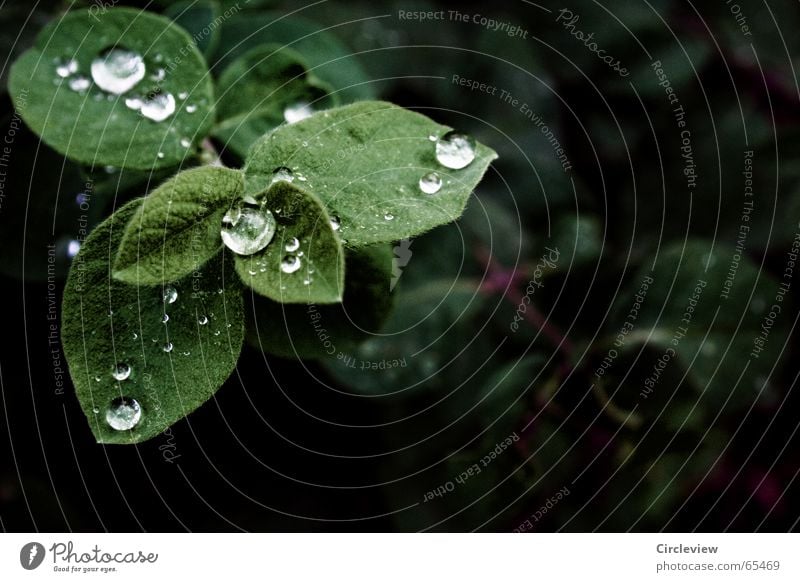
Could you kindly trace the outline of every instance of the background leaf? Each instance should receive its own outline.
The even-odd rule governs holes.
[[[51,23],[37,36],[37,44],[14,63],[10,78],[10,90],[17,108],[29,126],[51,147],[73,159],[94,166],[108,165],[144,169],[174,165],[181,162],[191,151],[187,145],[204,137],[212,123],[213,89],[205,61],[186,32],[164,17],[132,9],[114,8],[104,12],[74,11]],[[137,52],[145,59],[146,75],[128,94],[118,96],[107,93],[93,84],[85,92],[71,89],[70,82],[79,76],[91,79],[91,62],[112,46]],[[145,96],[155,89],[174,96],[177,111],[162,123],[145,118],[125,105],[125,98],[132,96]],[[56,72],[57,65],[72,60],[77,63],[77,71],[69,78],[62,80]],[[164,72],[162,81],[154,80],[160,68]]]
[[[220,253],[199,272],[173,284],[177,297],[171,304],[163,298],[170,289],[137,287],[112,280],[110,263],[125,227],[141,202],[135,201],[123,207],[94,230],[74,262],[64,291],[62,343],[78,398],[97,441],[104,443],[135,443],[154,437],[201,405],[212,396],[232,372],[239,356],[244,334],[241,287]],[[122,396],[136,399],[142,407],[141,422],[131,431],[115,431],[105,422],[105,413],[112,400]],[[131,371],[127,379],[117,382],[110,373],[119,362],[128,365]]]
[[[475,161],[462,170],[450,170],[440,165],[435,159],[435,145],[429,137],[444,135],[448,129],[417,113],[383,102],[363,102],[319,113],[297,123],[280,127],[255,144],[249,156],[245,171],[254,184],[268,183],[275,168],[286,167],[307,179],[306,187],[319,197],[331,213],[341,220],[340,235],[347,246],[354,247],[392,241],[414,236],[460,216],[471,193],[496,155],[491,149],[478,143]],[[435,170],[444,182],[436,195],[425,194],[419,187],[420,177]]]
[[[177,280],[193,272],[218,253],[222,245],[220,234],[222,216],[244,190],[244,181],[242,172],[226,168],[205,166],[180,173],[147,196],[125,228],[114,264],[114,277],[121,281],[138,285],[156,285]]]

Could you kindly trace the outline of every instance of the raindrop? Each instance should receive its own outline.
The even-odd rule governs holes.
[[[167,342],[162,346],[162,350],[166,353],[168,353],[172,352],[174,346],[171,342]]]
[[[314,112],[313,107],[307,102],[303,101],[299,101],[289,105],[285,108],[283,113],[285,121],[290,124],[295,123],[312,116]]]
[[[331,226],[334,231],[338,231],[339,230],[341,226],[341,222],[338,216],[331,216],[330,221]]]
[[[166,155],[162,152],[160,150],[157,154],[158,159],[163,159],[165,156]]]
[[[67,256],[70,258],[74,258],[78,253],[81,247],[80,241],[75,240],[70,240],[67,247]]]
[[[390,221],[394,219],[394,215],[388,213],[384,215],[384,219],[387,221]]]
[[[251,255],[265,248],[271,241],[275,233],[276,222],[272,213],[267,208],[255,208],[242,203],[226,212],[222,219],[221,236],[224,244],[234,252],[240,255]]]
[[[120,362],[115,365],[112,370],[112,376],[115,380],[119,381],[123,381],[129,378],[131,373],[131,369],[129,365],[123,362]]]
[[[419,187],[422,192],[428,194],[435,194],[441,189],[442,183],[441,176],[435,172],[429,172],[420,178]]]
[[[145,77],[145,65],[141,55],[134,52],[122,49],[112,49],[94,60],[91,65],[91,74],[94,81],[104,91],[119,95],[129,91]]]
[[[106,420],[111,428],[118,431],[131,430],[140,422],[142,413],[140,404],[135,399],[126,397],[118,397],[113,400],[106,412]]]
[[[141,105],[140,111],[143,116],[154,121],[159,122],[163,121],[172,115],[175,111],[176,107],[176,103],[172,94],[168,93],[157,92],[148,97]]]
[[[189,148],[191,145],[191,141],[187,138],[182,138],[180,141],[180,145],[185,148]]]
[[[293,255],[287,255],[281,263],[281,271],[288,274],[293,273],[300,269],[301,265],[301,260],[297,257]]]
[[[76,92],[82,93],[88,90],[91,85],[91,83],[88,78],[82,76],[78,76],[69,80],[69,88]]]
[[[60,63],[56,68],[56,72],[58,76],[62,78],[66,78],[73,74],[77,72],[78,68],[78,63],[74,60],[70,60]]]
[[[178,297],[178,292],[175,288],[171,286],[166,286],[163,291],[163,302],[170,304],[175,303]]]
[[[181,100],[185,100],[188,96],[188,92],[181,92],[178,94],[178,98]]]
[[[168,323],[169,319],[170,319],[168,314],[166,313],[165,313],[162,315],[161,322],[165,324]]]
[[[205,325],[207,325],[209,321],[208,317],[204,315],[201,315],[198,319],[198,324],[202,326]]]
[[[300,246],[300,241],[296,237],[292,237],[285,245],[285,250],[288,252],[294,252],[298,250]]]
[[[291,169],[286,167],[277,167],[273,172],[271,180],[271,184],[274,184],[278,182],[287,182],[291,183],[294,179],[294,175]]]
[[[428,136],[429,141],[434,142],[436,142],[438,138],[437,137],[436,135],[432,134]]]
[[[476,151],[476,143],[473,137],[457,131],[450,131],[436,141],[436,157],[438,162],[444,166],[451,169],[461,169],[469,165],[475,159]]]
[[[187,105],[185,108],[186,112],[190,114],[196,112],[197,110],[197,106],[195,105]]]

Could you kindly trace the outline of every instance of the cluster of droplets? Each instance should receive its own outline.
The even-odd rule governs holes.
[[[92,83],[106,94],[111,101],[118,96],[126,95],[124,102],[128,108],[139,113],[144,117],[155,122],[161,122],[172,116],[177,108],[177,100],[171,93],[156,89],[143,96],[132,92],[147,75],[147,67],[141,54],[122,48],[112,48],[97,56],[90,65],[90,78],[80,74],[78,61],[71,59],[66,61],[56,60],[56,83],[64,79],[71,90],[83,94],[91,88]],[[148,77],[153,83],[161,83],[166,77],[166,69],[159,67]],[[188,114],[197,111],[197,104],[187,104],[184,109]],[[180,92],[177,99],[183,101],[188,98],[188,92]],[[189,147],[190,141],[184,137],[181,141],[182,147]],[[155,61],[164,60],[160,55],[156,55]],[[102,99],[102,93],[95,95],[96,100]]]
[[[464,169],[472,163],[476,156],[476,141],[471,135],[452,130],[439,137],[430,134],[429,140],[435,143],[435,158],[445,168],[457,170]],[[425,174],[419,179],[418,188],[424,193],[430,195],[438,193],[441,189],[443,182],[441,175],[434,170]]]

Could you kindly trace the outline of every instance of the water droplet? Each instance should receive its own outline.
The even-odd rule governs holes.
[[[94,81],[104,91],[119,95],[128,92],[145,77],[145,64],[140,54],[122,49],[112,49],[94,60],[91,65],[91,74]]]
[[[56,68],[56,72],[58,76],[62,78],[66,78],[73,74],[77,72],[78,68],[78,63],[74,60],[70,60],[60,63]]]
[[[394,215],[388,213],[384,215],[384,219],[387,221],[391,221],[394,219]]]
[[[125,104],[128,108],[136,111],[140,110],[144,102],[140,97],[136,96],[132,96],[125,99]]]
[[[166,313],[165,313],[162,315],[161,322],[165,324],[168,323],[168,322],[170,318],[168,314]]]
[[[159,82],[164,80],[166,73],[166,71],[162,68],[158,68],[155,73],[151,76],[151,80],[156,81],[154,82]]]
[[[436,142],[438,138],[437,137],[436,135],[432,134],[431,133],[428,137],[429,141],[434,142]]]
[[[174,345],[170,342],[166,342],[162,347],[162,350],[166,353],[170,353],[173,349]]]
[[[300,269],[301,265],[301,260],[297,257],[293,255],[287,255],[281,263],[281,271],[288,274],[293,273]]]
[[[109,407],[106,411],[106,420],[111,428],[118,431],[129,430],[133,429],[141,420],[141,406],[135,399],[126,397],[121,397],[113,399]]]
[[[435,194],[441,189],[442,183],[441,176],[435,172],[429,172],[420,178],[419,187],[422,192],[428,194]]]
[[[314,112],[313,107],[307,102],[303,101],[299,101],[289,105],[285,108],[283,113],[285,121],[290,124],[295,123],[312,116]]]
[[[240,255],[251,255],[265,248],[271,241],[275,233],[276,222],[272,213],[266,208],[257,208],[244,204],[240,204],[227,211],[222,220],[221,235],[224,244],[234,252]]]
[[[189,148],[191,145],[191,141],[187,138],[182,138],[180,141],[180,145],[185,148]]]
[[[188,92],[181,92],[178,94],[178,98],[181,100],[185,100],[188,96]]]
[[[132,335],[132,336],[134,340],[138,340],[139,336],[138,337],[138,333],[134,332]]]
[[[294,179],[294,175],[291,169],[286,167],[277,167],[273,172],[271,180],[271,184],[274,184],[278,182],[287,182],[291,183]]]
[[[171,286],[166,286],[163,291],[163,302],[170,304],[175,303],[178,297],[178,292],[175,288]]]
[[[99,407],[93,407],[92,412],[95,414],[99,414],[100,411]]]
[[[201,315],[198,319],[198,324],[202,326],[207,325],[209,321],[208,317],[204,315]]]
[[[190,114],[196,112],[197,110],[197,106],[195,105],[187,105],[185,108],[186,112]]]
[[[115,365],[112,370],[112,376],[115,380],[119,381],[123,381],[129,378],[131,373],[131,369],[129,365],[123,362],[120,362]]]
[[[450,131],[436,141],[436,157],[438,162],[444,166],[451,169],[461,169],[469,165],[475,159],[476,151],[476,143],[475,139],[468,135],[457,131]]]
[[[300,246],[300,241],[296,237],[292,237],[285,245],[285,250],[288,252],[294,252],[298,250]]]
[[[162,152],[160,150],[157,154],[158,159],[163,159],[165,156],[166,155]]]
[[[176,103],[172,94],[168,93],[156,92],[147,98],[140,107],[140,111],[143,116],[154,121],[159,122],[163,121],[171,116],[176,111]]]
[[[67,247],[67,256],[70,258],[74,258],[78,253],[81,247],[80,241],[75,240],[70,240]]]
[[[339,230],[341,226],[341,222],[338,216],[331,216],[330,221],[331,226],[334,231],[338,231]]]
[[[76,76],[69,80],[69,88],[76,92],[82,93],[88,90],[91,85],[90,79],[82,76]]]

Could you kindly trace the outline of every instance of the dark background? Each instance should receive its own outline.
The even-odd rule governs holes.
[[[413,241],[413,256],[395,292],[398,299],[436,316],[398,340],[397,351],[435,341],[406,375],[383,376],[366,386],[313,362],[300,363],[269,357],[246,345],[236,371],[212,400],[157,439],[135,446],[96,445],[70,385],[56,393],[48,342],[46,244],[58,243],[60,275],[69,267],[63,248],[75,224],[68,205],[89,175],[98,188],[97,221],[124,200],[145,194],[140,185],[103,184],[103,174],[72,165],[60,176],[63,159],[23,128],[17,132],[0,219],[0,338],[0,527],[7,531],[417,531],[511,531],[528,521],[533,531],[784,531],[794,529],[800,512],[798,485],[795,307],[787,303],[767,352],[768,373],[746,378],[747,390],[721,379],[708,394],[698,368],[736,366],[739,353],[698,348],[691,365],[671,365],[658,390],[675,398],[648,403],[629,417],[638,389],[664,348],[649,347],[621,356],[604,388],[611,406],[591,379],[622,319],[607,311],[639,286],[639,270],[660,250],[690,239],[712,243],[729,259],[740,223],[743,150],[755,150],[756,214],[745,252],[764,278],[780,278],[799,218],[797,149],[800,96],[795,71],[800,10],[792,2],[738,2],[753,34],[744,36],[725,2],[572,0],[564,5],[522,2],[324,2],[305,9],[296,3],[250,2],[237,16],[257,28],[290,11],[315,22],[357,54],[377,96],[469,131],[500,154],[462,219]],[[31,44],[38,28],[67,9],[70,3],[40,2],[1,5],[3,85],[10,61]],[[674,121],[649,63],[661,59],[689,118],[701,187],[687,197]],[[533,302],[549,323],[523,322],[523,330],[510,336],[507,325],[544,247],[559,242],[565,260]],[[495,97],[451,84],[453,73],[505,88],[541,113],[568,154],[573,169],[565,174],[540,130]],[[397,11],[455,9],[517,24],[529,32],[527,39],[512,38],[473,23],[400,21]],[[554,20],[561,7],[581,15],[580,26],[632,71],[626,80],[612,72]],[[423,503],[424,495],[458,476],[512,432],[520,438],[479,474],[442,497]],[[723,339],[755,336],[761,319],[751,317],[739,327],[714,331]],[[412,294],[435,281],[447,291],[430,304],[416,302]],[[4,136],[11,129],[13,110],[5,89],[0,99]],[[682,307],[686,297],[666,294],[647,309]],[[531,516],[565,487],[570,491],[536,521]],[[159,12],[169,3],[119,2]],[[389,394],[421,375],[423,382],[402,394]],[[693,280],[689,263],[666,268]],[[480,396],[497,385],[503,389],[476,408]]]

